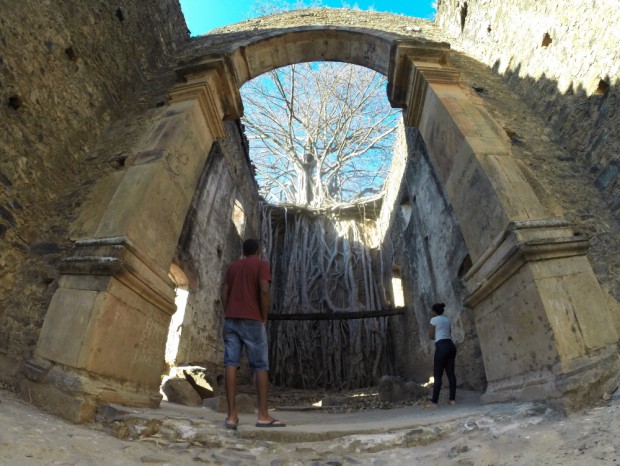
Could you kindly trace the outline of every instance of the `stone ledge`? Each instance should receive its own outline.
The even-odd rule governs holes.
[[[138,251],[128,239],[124,237],[118,238],[106,238],[76,241],[77,250],[74,255],[63,260],[60,265],[60,270],[63,275],[79,276],[88,275],[112,276],[166,313],[172,315],[176,309],[174,298],[174,285],[172,281],[163,270]],[[85,289],[90,289],[94,286],[98,290],[106,283],[95,285],[89,282],[83,284]]]
[[[470,291],[465,303],[469,307],[474,307],[512,276],[525,264],[532,261],[542,261],[574,256],[586,255],[589,245],[589,238],[585,236],[572,236],[566,221],[555,219],[537,221],[511,222],[505,229],[473,265],[464,278]]]

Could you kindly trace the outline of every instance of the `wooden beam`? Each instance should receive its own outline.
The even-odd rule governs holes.
[[[404,315],[406,308],[402,307],[400,308],[396,308],[379,310],[363,311],[340,312],[322,313],[302,313],[280,314],[269,314],[268,319],[271,320],[336,320],[373,318],[390,316],[395,315]]]

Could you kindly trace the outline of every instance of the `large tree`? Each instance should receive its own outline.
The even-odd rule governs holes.
[[[328,207],[381,192],[392,157],[393,143],[399,113],[389,107],[385,90],[385,78],[368,69],[341,63],[305,63],[275,70],[247,83],[241,91],[245,107],[246,134],[250,141],[250,156],[257,169],[257,177],[263,196],[273,204],[263,203],[261,240],[272,267],[273,316],[294,313],[325,313],[381,310],[387,302],[381,263],[375,261],[372,221],[365,217],[367,209],[361,209],[357,219],[350,213],[341,219],[339,208],[319,216],[307,209]],[[390,322],[387,317],[358,319],[330,320],[272,320],[270,326],[270,346],[271,376],[275,383],[296,387],[357,388],[376,384],[381,375],[394,374]],[[292,2],[285,0],[259,1],[261,15],[284,10]],[[274,206],[273,203],[294,203],[301,208]]]
[[[390,163],[398,112],[390,108],[385,91],[385,78],[371,70],[350,64],[324,62],[298,64],[274,70],[247,83],[241,90],[246,111],[244,121],[250,144],[250,155],[257,169],[257,177],[263,196],[272,202],[297,204],[312,207],[322,207],[349,201],[380,192]]]

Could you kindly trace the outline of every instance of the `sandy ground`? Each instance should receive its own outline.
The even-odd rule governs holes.
[[[239,431],[225,430],[222,425],[223,415],[204,408],[191,409],[174,405],[152,413],[140,412],[104,425],[77,426],[39,411],[7,391],[0,390],[0,465],[86,465],[183,464],[270,465],[408,465],[423,464],[446,465],[612,465],[620,463],[620,398],[615,398],[568,417],[563,417],[541,405],[528,404],[481,405],[472,400],[455,407],[444,405],[434,411],[418,406],[368,411],[362,413],[278,412],[277,416],[285,416],[290,425],[284,429],[257,429],[253,427],[254,415],[242,415]],[[132,430],[134,440],[121,440],[96,428],[110,430],[114,426]],[[154,430],[143,428],[156,417],[159,428]]]

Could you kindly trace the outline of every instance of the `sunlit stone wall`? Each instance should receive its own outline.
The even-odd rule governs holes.
[[[146,115],[133,119],[131,125],[121,124],[121,118],[140,110],[154,108],[165,99],[165,87],[158,89],[155,80],[161,67],[169,63],[174,52],[188,37],[187,28],[178,4],[169,0],[108,2],[41,2],[37,0],[2,1],[0,20],[0,379],[10,380],[24,360],[30,356],[38,341],[40,329],[57,282],[59,261],[66,256],[70,247],[69,228],[80,206],[98,179],[111,172],[122,171],[127,149],[137,133],[132,131],[144,121]],[[115,136],[103,141],[101,136],[109,128],[116,128]],[[153,91],[139,98],[146,87]]]
[[[571,222],[577,232],[591,237],[588,256],[598,279],[609,297],[608,303],[620,328],[620,245],[620,115],[619,108],[620,74],[620,9],[615,1],[586,2],[581,0],[553,1],[524,0],[505,2],[482,0],[441,0],[435,24],[443,30],[453,50],[452,61],[462,72],[461,81],[476,92],[503,126],[511,140],[513,154],[529,166],[536,175],[539,190],[546,190],[562,208],[564,217]],[[491,71],[522,99],[515,99],[497,82],[491,78]]]

